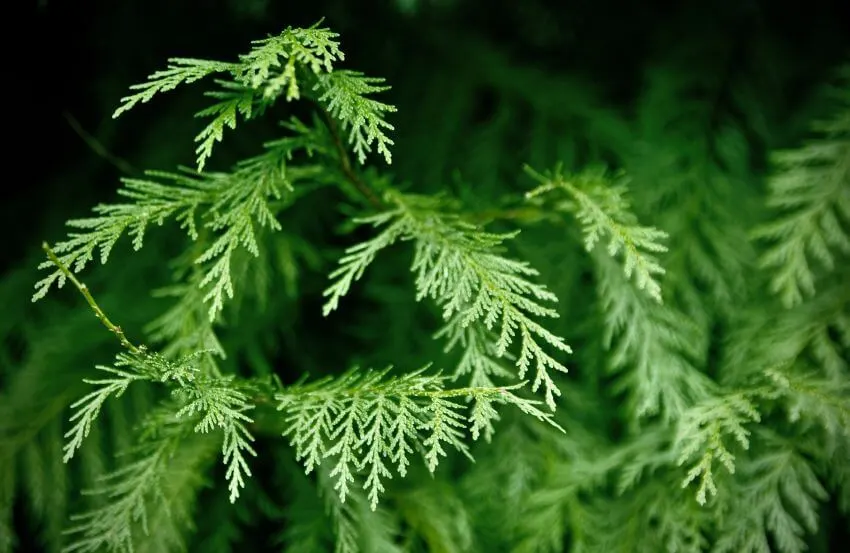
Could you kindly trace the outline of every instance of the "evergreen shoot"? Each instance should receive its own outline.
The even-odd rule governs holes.
[[[639,6],[534,0],[524,3],[412,0],[298,3],[226,0],[187,15],[179,1],[163,8],[130,0],[127,8],[100,6],[85,44],[99,69],[87,84],[66,83],[66,71],[88,72],[77,49],[54,48],[35,87],[75,106],[94,97],[112,102],[79,111],[105,121],[93,132],[67,112],[79,151],[55,156],[60,169],[34,168],[45,186],[26,193],[37,214],[11,208],[1,218],[11,260],[0,277],[0,550],[96,553],[267,551],[357,553],[634,553],[828,553],[850,538],[850,75],[844,4],[823,2],[787,22],[780,7],[766,2]],[[163,49],[176,52],[153,72],[146,64]],[[42,3],[43,13],[68,15],[60,3]],[[130,75],[150,74],[121,97]],[[810,32],[792,51],[783,41]],[[97,189],[107,173],[118,185]]]

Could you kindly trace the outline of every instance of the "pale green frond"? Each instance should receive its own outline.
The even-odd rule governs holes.
[[[363,372],[353,370],[333,379],[328,378],[311,383],[294,385],[277,394],[278,409],[285,413],[287,428],[285,432],[296,452],[296,459],[304,463],[307,474],[329,460],[334,464],[328,475],[335,480],[334,489],[342,502],[351,492],[351,486],[355,484],[365,490],[372,509],[376,507],[386,479],[392,478],[393,471],[405,477],[412,453],[421,452],[427,468],[433,472],[451,448],[470,457],[465,438],[467,431],[477,438],[487,421],[481,416],[492,416],[493,404],[512,404],[525,413],[555,426],[552,416],[538,408],[539,402],[518,397],[508,388],[476,388],[444,389],[444,377],[424,374],[425,369],[391,378],[387,370]],[[480,405],[469,414],[460,399],[472,400],[485,406],[486,414],[482,415]]]
[[[138,354],[118,353],[113,367],[96,365],[97,369],[113,376],[97,380],[83,379],[87,383],[93,385],[97,388],[70,405],[74,411],[69,420],[74,424],[65,434],[67,441],[63,448],[65,452],[63,461],[67,463],[74,455],[90,432],[92,424],[98,416],[106,400],[112,397],[120,397],[133,382],[144,381],[173,381],[182,387],[194,379],[194,368],[192,363],[198,354],[173,362],[157,354],[143,351]]]
[[[737,497],[720,519],[719,534],[712,550],[713,553],[761,553],[775,550],[769,544],[774,543],[780,553],[801,553],[808,550],[804,537],[807,532],[816,532],[818,524],[819,504],[827,498],[827,494],[809,462],[788,444],[774,444],[772,448],[741,465],[742,484]]]
[[[746,426],[750,424],[760,422],[761,416],[745,393],[737,392],[714,396],[697,404],[684,413],[678,424],[673,448],[678,454],[678,465],[690,464],[687,474],[682,482],[682,488],[687,487],[691,482],[698,481],[696,497],[698,503],[703,506],[710,496],[716,495],[717,488],[714,476],[715,463],[720,462],[729,473],[734,473],[736,457],[729,448],[729,440],[734,440],[745,450],[749,448],[751,431]]]
[[[823,429],[829,441],[823,444],[827,452],[841,449],[839,442],[850,442],[850,384],[845,377],[824,377],[814,373],[802,373],[789,367],[777,366],[764,371],[785,406],[790,421],[806,424],[815,424]]]
[[[207,92],[206,96],[218,99],[217,103],[196,113],[196,117],[211,117],[212,119],[202,131],[195,137],[195,141],[199,143],[196,149],[198,171],[203,171],[206,162],[212,154],[213,147],[217,142],[221,142],[225,128],[236,129],[238,115],[246,120],[251,119],[254,114],[255,95],[253,89],[242,87],[236,84],[222,81],[218,83],[224,88],[220,91]]]
[[[454,380],[468,375],[470,386],[475,387],[481,386],[486,387],[494,385],[493,378],[509,378],[513,376],[500,359],[514,360],[509,353],[499,356],[495,336],[484,327],[475,325],[464,325],[460,314],[455,314],[433,337],[446,339],[445,351],[449,352],[456,348],[460,348],[462,352],[453,376]]]
[[[214,73],[231,72],[235,69],[234,65],[229,63],[207,60],[184,58],[171,58],[167,69],[158,71],[149,76],[145,83],[133,85],[129,89],[141,91],[121,99],[121,106],[112,114],[114,118],[131,109],[140,103],[145,103],[151,100],[155,95],[173,90],[183,84],[190,84]]]
[[[365,163],[367,153],[371,152],[373,143],[378,153],[382,154],[387,164],[391,164],[392,156],[389,148],[395,143],[385,132],[394,130],[393,126],[385,120],[385,114],[395,112],[396,107],[367,97],[368,95],[388,90],[383,78],[367,77],[360,72],[345,70],[337,70],[319,76],[314,89],[319,91],[318,102],[326,106],[327,111],[340,122],[344,132],[348,132],[348,140],[361,164]]]
[[[85,379],[86,383],[96,386],[96,389],[74,402],[70,406],[74,411],[69,420],[74,424],[65,434],[67,441],[64,447],[64,454],[63,461],[67,463],[81,446],[83,441],[89,434],[92,424],[98,416],[105,401],[111,397],[120,397],[131,383],[140,380],[145,380],[146,376],[133,371],[129,371],[116,368],[98,365],[96,368],[114,376],[95,380]]]
[[[495,357],[505,356],[518,334],[520,345],[516,366],[520,379],[532,368],[536,371],[531,390],[536,391],[543,385],[547,404],[555,409],[555,395],[561,394],[548,370],[567,372],[566,367],[541,346],[541,342],[568,354],[572,350],[562,338],[553,334],[534,319],[544,317],[555,318],[559,313],[545,304],[558,300],[546,287],[531,280],[538,272],[529,265],[502,255],[503,243],[516,235],[487,233],[446,210],[442,199],[394,194],[390,198],[397,207],[372,219],[376,225],[389,225],[379,236],[351,248],[330,277],[336,280],[324,293],[331,298],[325,304],[325,313],[337,307],[339,298],[349,290],[352,282],[360,277],[377,252],[398,240],[414,241],[414,257],[412,268],[418,299],[429,297],[441,308],[444,321],[450,326],[479,325],[498,335],[495,344]]]
[[[275,97],[286,87],[288,101],[298,98],[300,94],[295,74],[296,64],[309,70],[314,74],[331,73],[334,63],[344,59],[344,53],[339,49],[338,34],[327,29],[314,26],[310,28],[288,28],[278,35],[253,42],[254,46],[248,54],[240,56],[240,62],[235,72],[236,79],[255,90],[261,90],[263,98],[270,99]]]
[[[711,396],[713,383],[694,363],[702,357],[707,340],[703,330],[685,314],[669,305],[660,305],[636,289],[626,278],[615,261],[601,252],[593,252],[592,257],[598,281],[597,288],[605,331],[602,344],[610,353],[607,361],[612,370],[622,375],[617,388],[628,390],[632,412],[636,418],[659,415],[667,422],[677,421],[694,403]]]
[[[335,281],[324,291],[323,295],[328,298],[323,307],[323,314],[326,316],[338,308],[340,299],[348,293],[353,283],[360,279],[379,251],[385,249],[404,236],[405,226],[402,220],[395,221],[388,225],[399,214],[398,210],[393,210],[356,221],[362,224],[371,224],[375,227],[387,226],[375,237],[367,241],[357,244],[346,249],[345,254],[339,261],[339,266],[329,275],[330,279]]]
[[[86,553],[132,553],[140,540],[148,541],[151,534],[157,533],[156,542],[170,541],[171,548],[180,549],[181,535],[190,523],[190,510],[186,504],[193,505],[195,495],[203,482],[201,474],[214,452],[214,442],[209,440],[187,442],[184,425],[172,419],[168,422],[160,421],[157,437],[146,441],[129,454],[132,459],[120,468],[102,477],[97,486],[87,493],[109,499],[92,510],[72,517],[73,523],[67,531],[71,541],[63,551]]]
[[[560,166],[546,176],[526,166],[526,172],[541,185],[526,194],[527,198],[536,198],[554,191],[566,192],[570,201],[557,203],[556,209],[572,212],[582,225],[585,249],[591,252],[600,241],[607,240],[607,254],[613,257],[621,256],[624,273],[627,279],[634,275],[636,286],[658,302],[662,302],[661,287],[657,279],[663,275],[665,271],[654,254],[666,252],[668,248],[662,243],[668,239],[667,233],[656,228],[639,225],[626,198],[627,187],[623,175],[606,176],[603,170],[589,170],[573,176],[563,176]]]
[[[766,243],[767,247],[760,259],[760,266],[771,274],[770,286],[787,308],[801,303],[815,293],[820,267],[827,272],[833,271],[839,259],[850,255],[850,178],[850,97],[844,92],[841,106],[831,120],[815,126],[822,133],[819,139],[811,141],[795,150],[783,151],[774,155],[775,172],[769,182],[770,191],[766,204],[777,213],[774,219],[757,227],[753,234],[755,238]]]
[[[449,325],[456,316],[461,326],[480,325],[497,335],[495,351],[497,358],[505,355],[515,338],[519,338],[520,346],[516,361],[518,376],[521,380],[529,369],[534,369],[533,392],[543,385],[547,404],[554,410],[554,396],[561,393],[548,371],[567,372],[563,363],[545,351],[541,342],[568,354],[572,350],[562,338],[553,334],[534,320],[543,317],[556,318],[559,314],[547,304],[558,300],[544,285],[534,283],[529,277],[537,276],[537,271],[528,264],[505,257],[502,253],[503,243],[514,236],[486,233],[452,214],[441,212],[431,199],[400,195],[396,200],[401,209],[410,239],[415,241],[413,268],[418,300],[429,296],[441,308],[444,321]]]
[[[235,63],[179,58],[169,60],[169,67],[150,76],[148,82],[131,86],[131,90],[141,90],[139,93],[125,97],[113,116],[117,116],[138,104],[149,101],[158,93],[170,91],[183,84],[189,84],[215,73],[228,73],[232,80],[218,81],[224,90],[206,93],[220,101],[216,104],[197,113],[196,117],[213,117],[212,121],[197,135],[197,170],[202,171],[216,143],[221,141],[225,127],[232,129],[236,127],[238,115],[247,120],[275,101],[282,91],[286,90],[286,100],[291,101],[300,98],[298,71],[305,69],[316,78],[332,72],[334,62],[344,59],[334,32],[315,26],[309,28],[288,28],[278,35],[254,42],[252,50]],[[392,142],[381,129],[393,129],[380,118],[380,111],[394,111],[393,107],[360,96],[384,89],[375,86],[372,79],[358,79],[359,75],[349,76],[345,72],[327,92],[339,95],[331,111],[341,115],[343,126],[352,126],[352,141],[358,154],[377,140],[379,151],[389,159],[388,147]]]
[[[251,444],[254,439],[246,426],[254,421],[244,413],[253,408],[247,395],[232,383],[232,378],[221,378],[213,380],[196,379],[191,386],[184,386],[176,392],[183,404],[176,416],[201,416],[194,428],[196,432],[206,433],[220,429],[223,433],[222,452],[230,494],[231,503],[235,502],[245,485],[244,476],[252,476],[245,455],[257,456]]]
[[[101,263],[105,264],[115,244],[122,235],[127,233],[131,236],[134,250],[141,250],[145,233],[150,224],[162,225],[168,218],[175,217],[191,236],[195,234],[195,212],[204,199],[204,192],[183,181],[175,181],[175,185],[165,185],[150,180],[134,179],[124,179],[119,195],[129,198],[134,203],[100,204],[93,209],[97,217],[70,220],[66,225],[78,231],[69,232],[67,239],[56,244],[53,248],[62,263],[76,273],[82,271],[98,251]],[[40,269],[51,269],[51,273],[37,283],[33,302],[45,296],[51,286],[55,283],[60,287],[64,285],[65,275],[51,261],[47,260],[38,265]]]
[[[423,410],[427,417],[418,427],[428,433],[421,444],[426,448],[425,459],[429,471],[434,473],[441,457],[447,456],[443,444],[459,451],[471,459],[469,450],[464,441],[464,431],[466,427],[464,417],[460,412],[461,406],[437,396],[432,396],[430,402]],[[473,418],[473,425],[477,422]]]

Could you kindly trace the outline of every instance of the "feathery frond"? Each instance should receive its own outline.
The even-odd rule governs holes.
[[[361,72],[339,70],[319,76],[315,89],[319,91],[318,102],[326,106],[327,111],[341,122],[342,130],[348,132],[348,139],[359,162],[363,164],[374,143],[378,153],[382,154],[387,164],[391,164],[392,158],[389,147],[395,143],[384,133],[395,128],[384,119],[384,114],[396,111],[394,106],[369,98],[368,95],[388,90],[383,78],[366,77]]]
[[[557,301],[556,297],[543,286],[528,279],[539,274],[525,262],[516,261],[502,255],[503,243],[517,235],[486,233],[458,216],[441,210],[443,199],[396,194],[391,196],[395,208],[364,221],[376,226],[387,225],[377,237],[348,249],[331,277],[336,280],[324,293],[329,296],[324,309],[326,315],[338,306],[339,299],[348,292],[352,283],[358,280],[377,252],[399,240],[414,240],[415,250],[412,266],[418,301],[429,296],[441,308],[444,321],[449,327],[465,327],[472,324],[480,325],[496,333],[495,352],[497,357],[505,356],[517,333],[521,339],[516,364],[520,380],[532,366],[536,374],[531,388],[534,392],[543,384],[547,405],[555,409],[554,396],[561,393],[547,369],[566,372],[566,366],[542,348],[541,341],[562,352],[572,352],[566,342],[535,321],[534,317],[559,317],[557,311],[543,304]]]
[[[549,174],[542,174],[526,166],[526,173],[541,184],[525,196],[530,199],[558,191],[566,192],[570,200],[556,203],[556,209],[572,212],[582,225],[585,247],[588,252],[592,251],[598,243],[607,237],[607,254],[614,257],[622,253],[623,270],[627,279],[634,275],[637,287],[658,302],[662,302],[661,287],[657,280],[665,271],[653,255],[667,251],[667,247],[661,242],[669,237],[666,233],[653,227],[639,226],[625,197],[627,189],[622,174],[607,178],[603,170],[589,170],[574,176],[563,176],[561,167],[557,167]]]
[[[107,551],[111,553],[131,553],[137,549],[138,542],[155,532],[160,543],[166,541],[167,529],[175,533],[170,536],[172,547],[182,541],[180,534],[190,525],[191,507],[177,503],[185,502],[191,505],[203,481],[200,470],[205,468],[215,451],[215,441],[206,439],[198,441],[187,440],[187,424],[168,416],[168,422],[159,420],[156,436],[149,437],[127,454],[131,460],[115,471],[102,477],[96,488],[89,490],[89,494],[109,499],[102,506],[72,517],[73,522],[67,533],[72,539],[64,551],[85,553]],[[161,522],[154,527],[153,520]],[[164,513],[164,521],[158,521]]]
[[[754,237],[770,244],[760,259],[761,268],[772,272],[771,289],[787,308],[796,305],[815,294],[818,273],[812,262],[817,262],[827,271],[834,270],[838,257],[850,255],[850,124],[850,95],[844,90],[841,97],[841,106],[830,121],[815,126],[821,133],[820,137],[795,150],[784,151],[774,154],[775,172],[769,183],[770,191],[767,201],[768,206],[779,212],[777,218],[761,225],[754,231]]]
[[[405,477],[413,453],[420,451],[428,469],[433,472],[450,447],[469,457],[469,449],[464,440],[466,430],[477,436],[482,424],[480,415],[466,415],[464,406],[453,399],[470,399],[488,405],[507,403],[540,420],[556,426],[551,414],[539,410],[537,401],[524,399],[511,392],[514,387],[444,389],[444,378],[438,375],[425,375],[424,369],[390,378],[388,370],[367,372],[350,371],[338,377],[290,387],[277,394],[278,409],[285,413],[287,428],[285,432],[309,474],[329,458],[334,465],[329,476],[335,480],[334,488],[343,502],[350,492],[349,486],[359,481],[361,472],[367,473],[360,487],[367,491],[370,504],[374,510],[384,489],[383,481],[395,473]]]
[[[741,465],[742,485],[738,496],[720,520],[719,536],[713,550],[719,553],[760,553],[773,550],[770,544],[775,543],[777,550],[783,553],[801,553],[808,549],[803,538],[806,531],[815,532],[818,525],[818,504],[826,498],[826,492],[809,463],[788,444],[774,444],[770,452],[766,452]]]
[[[728,439],[734,439],[745,450],[749,448],[751,431],[746,427],[747,424],[759,422],[762,418],[746,394],[738,392],[715,396],[701,402],[685,412],[677,428],[676,443],[675,448],[678,452],[678,464],[683,465],[694,461],[682,483],[683,488],[695,481],[699,483],[696,494],[697,502],[702,505],[706,503],[709,495],[713,496],[718,492],[714,477],[714,466],[718,461],[731,473],[735,473],[735,455],[729,450]]]

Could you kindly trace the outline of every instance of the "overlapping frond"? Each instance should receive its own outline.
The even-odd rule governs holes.
[[[414,241],[415,252],[412,267],[418,299],[431,298],[441,310],[451,342],[459,341],[457,331],[472,324],[482,326],[496,335],[495,357],[504,356],[518,334],[520,344],[516,365],[519,378],[523,378],[528,370],[534,369],[535,375],[532,387],[534,391],[543,385],[547,404],[554,410],[556,397],[560,392],[548,369],[566,373],[566,366],[542,347],[544,343],[559,351],[569,353],[571,349],[562,338],[549,331],[534,319],[559,316],[558,312],[547,305],[558,300],[545,286],[529,280],[539,273],[528,264],[502,255],[503,244],[516,235],[488,233],[446,210],[441,199],[393,194],[393,209],[363,221],[385,227],[375,238],[349,248],[330,278],[336,280],[326,291],[325,315],[332,311],[380,250],[400,240]]]
[[[93,553],[97,552],[128,553],[139,549],[138,545],[152,539],[151,534],[156,534],[155,541],[170,549],[185,548],[185,533],[191,526],[191,514],[196,495],[203,483],[203,474],[215,452],[215,440],[190,438],[191,425],[176,418],[172,414],[155,412],[142,428],[156,426],[155,434],[142,437],[142,442],[126,454],[123,466],[101,477],[96,487],[88,491],[90,495],[107,499],[101,506],[74,516],[68,532],[70,540],[64,551],[68,552]]]
[[[818,265],[828,272],[834,269],[839,260],[850,254],[850,143],[850,97],[845,88],[839,98],[842,103],[831,120],[814,126],[822,135],[797,149],[779,152],[774,155],[774,173],[769,182],[770,191],[766,204],[778,213],[774,219],[756,228],[753,236],[769,245],[760,258],[760,266],[771,273],[771,289],[787,308],[796,305],[815,294],[818,277]]]
[[[287,429],[286,433],[308,474],[327,460],[334,464],[329,476],[335,480],[334,488],[343,502],[356,482],[367,492],[368,500],[374,510],[384,489],[384,481],[394,474],[405,476],[415,453],[421,454],[429,471],[433,472],[451,448],[470,456],[465,437],[468,431],[475,439],[488,424],[497,404],[511,404],[537,419],[555,425],[551,414],[538,409],[538,401],[521,398],[505,387],[447,389],[442,376],[426,374],[421,370],[393,377],[386,370],[366,372],[352,370],[338,377],[289,387],[276,395],[279,410],[284,411]],[[458,400],[475,400],[476,406],[471,411]]]
[[[105,263],[114,245],[123,234],[130,234],[136,251],[142,247],[145,231],[152,222],[161,225],[167,220],[174,219],[193,241],[199,239],[199,225],[212,235],[210,244],[192,261],[200,265],[203,275],[197,285],[206,292],[202,300],[209,304],[208,317],[214,321],[227,299],[233,297],[234,291],[231,271],[233,254],[242,247],[254,256],[259,255],[256,233],[257,229],[280,230],[273,202],[292,192],[292,183],[286,170],[288,160],[295,149],[305,147],[297,136],[292,141],[283,139],[269,144],[265,153],[240,163],[229,173],[180,173],[150,172],[147,179],[125,179],[119,194],[130,199],[130,204],[103,204],[95,208],[97,217],[69,221],[68,226],[85,231],[69,233],[69,238],[56,244],[54,249],[63,264],[80,273],[92,259],[95,251],[100,251],[100,262]],[[62,287],[66,277],[52,261],[46,260],[39,267],[51,272],[36,284],[35,300],[42,298],[53,284]]]
[[[256,455],[251,445],[253,437],[245,425],[253,421],[244,413],[254,407],[248,397],[230,377],[209,378],[201,375],[193,363],[198,354],[176,361],[172,361],[158,354],[142,351],[137,354],[118,353],[114,367],[100,366],[96,368],[115,376],[109,378],[86,381],[98,388],[72,404],[75,411],[70,418],[74,425],[66,434],[65,461],[70,460],[88,435],[93,422],[97,417],[105,401],[112,396],[120,396],[131,383],[140,381],[159,382],[170,385],[179,401],[175,417],[199,415],[200,419],[195,428],[195,432],[206,433],[212,430],[219,430],[223,433],[222,454],[227,470],[226,477],[229,483],[231,503],[238,498],[240,489],[245,486],[244,475],[250,475],[246,455]]]
[[[315,96],[315,100],[349,132],[348,140],[362,165],[373,146],[390,164],[392,140],[386,133],[394,128],[383,116],[394,111],[395,107],[367,96],[389,89],[381,78],[366,77],[360,72],[334,69],[335,64],[344,59],[344,53],[339,49],[338,34],[317,25],[307,28],[288,28],[278,35],[255,41],[250,52],[239,56],[237,63],[178,58],[170,60],[168,68],[151,75],[148,81],[130,88],[141,92],[122,98],[122,105],[113,113],[116,117],[162,92],[170,91],[183,84],[190,84],[212,74],[223,73],[229,78],[217,81],[221,89],[206,93],[218,102],[196,113],[197,117],[213,118],[196,137],[197,170],[202,171],[211,155],[215,144],[221,141],[226,128],[235,129],[239,119],[248,120],[260,114],[282,95],[287,102],[299,99],[305,89]]]
[[[665,272],[655,255],[668,250],[663,243],[668,237],[665,232],[654,227],[648,227],[638,224],[636,216],[632,212],[625,196],[627,189],[623,175],[607,177],[603,170],[588,170],[575,176],[565,176],[559,166],[549,174],[542,174],[526,166],[526,172],[540,184],[525,196],[530,199],[546,195],[559,191],[566,194],[568,199],[559,201],[555,208],[572,213],[582,225],[585,249],[590,252],[603,240],[607,241],[607,254],[613,257],[622,256],[623,270],[627,279],[634,276],[637,287],[658,302],[662,302],[661,287],[658,279]]]
[[[752,402],[752,398],[747,393],[727,393],[711,397],[697,404],[684,413],[677,427],[674,447],[678,454],[678,465],[689,465],[688,473],[682,483],[682,488],[687,486],[692,482],[698,482],[696,497],[698,503],[705,504],[709,497],[717,494],[717,488],[714,478],[714,469],[717,462],[721,463],[730,474],[735,472],[735,456],[730,449],[730,442],[735,441],[745,450],[749,448],[751,431],[746,425],[759,422],[762,418]]]
[[[773,543],[780,553],[799,553],[808,550],[804,537],[807,532],[813,532],[817,530],[819,504],[827,498],[827,493],[809,462],[787,443],[774,443],[770,450],[756,456],[741,465],[741,485],[737,496],[729,509],[720,520],[719,536],[712,549],[718,553],[759,553],[773,550]]]
[[[604,327],[603,345],[610,353],[608,361],[612,370],[622,375],[617,387],[628,392],[633,413],[636,418],[658,415],[668,422],[676,421],[695,403],[710,396],[714,387],[710,379],[700,371],[697,364],[702,357],[707,340],[699,326],[683,313],[671,305],[660,305],[635,288],[626,278],[614,260],[599,252],[591,255],[598,281],[597,288]]]

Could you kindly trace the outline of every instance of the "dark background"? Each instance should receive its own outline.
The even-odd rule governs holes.
[[[472,36],[518,62],[550,71],[587,76],[610,98],[628,103],[640,89],[640,70],[650,52],[656,52],[659,39],[674,48],[707,36],[742,44],[759,34],[784,43],[788,62],[797,73],[777,91],[793,103],[837,60],[846,55],[850,41],[850,3],[840,0],[785,2],[746,0],[693,1],[587,0],[546,1],[474,0],[317,0],[306,2],[263,0],[212,0],[201,2],[170,0],[75,1],[29,0],[27,14],[6,21],[7,57],[5,61],[7,115],[16,125],[6,129],[15,156],[7,160],[6,190],[18,193],[2,204],[0,232],[14,238],[5,247],[0,268],[7,268],[45,237],[45,224],[55,239],[57,224],[70,215],[80,215],[93,199],[109,199],[121,170],[96,153],[80,135],[81,128],[113,155],[136,168],[166,168],[191,162],[191,138],[199,127],[184,114],[185,102],[199,101],[196,94],[162,98],[115,121],[109,117],[130,84],[138,82],[173,56],[228,59],[245,50],[249,41],[286,27],[308,25],[322,19],[341,35],[347,66],[385,77],[399,89],[404,81],[418,81],[420,95],[429,95],[427,79],[417,73],[416,63],[453,70],[466,52],[452,49],[453,36]],[[415,95],[395,99],[401,113],[417,110]],[[489,91],[481,89],[477,117],[487,118]],[[400,129],[398,158],[402,158],[405,128]]]

